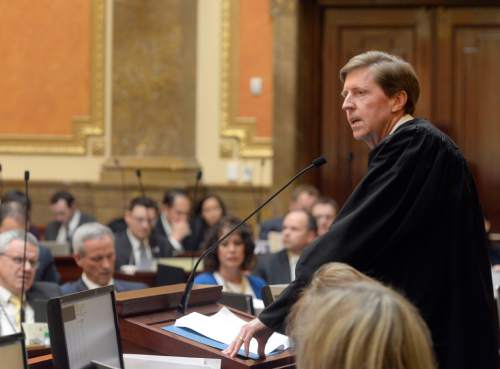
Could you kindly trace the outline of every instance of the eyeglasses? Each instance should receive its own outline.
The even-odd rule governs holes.
[[[23,257],[17,256],[12,256],[2,253],[0,253],[0,256],[4,256],[10,259],[18,266],[22,266],[23,264]],[[36,260],[26,259],[26,262],[28,262],[33,270],[34,269],[38,266],[38,260]]]

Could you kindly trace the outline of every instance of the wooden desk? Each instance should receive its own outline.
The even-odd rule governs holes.
[[[28,359],[28,367],[31,369],[52,369],[53,367],[52,354],[47,354],[49,355],[45,355],[33,357]]]
[[[282,368],[294,367],[294,356],[288,351],[259,360],[252,360],[239,357],[229,358],[219,350],[163,330],[162,327],[173,324],[177,318],[181,316],[176,310],[184,289],[184,284],[178,284],[153,288],[145,290],[131,291],[117,294],[117,311],[119,318],[123,352],[130,353],[198,357],[217,358],[222,360],[222,369],[256,369]],[[216,302],[222,297],[222,286],[203,286],[199,285],[194,287],[190,301],[189,313],[195,311],[208,315],[216,313],[223,306]],[[246,320],[254,318],[236,310],[230,309],[236,314]]]

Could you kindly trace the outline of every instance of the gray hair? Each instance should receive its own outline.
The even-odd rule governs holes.
[[[102,224],[95,222],[86,223],[78,227],[74,233],[72,239],[73,249],[75,253],[78,253],[83,256],[85,252],[84,247],[84,243],[89,240],[99,239],[105,236],[109,236],[114,242],[114,236],[111,230],[106,226]]]
[[[0,205],[0,225],[3,224],[4,220],[8,218],[11,218],[23,226],[26,218],[26,212],[23,205],[19,203],[15,202],[5,202]]]
[[[12,241],[17,240],[24,242],[25,234],[27,238],[27,243],[29,243],[37,247],[39,247],[37,238],[32,234],[28,232],[27,235],[24,230],[12,230],[0,233],[0,253],[4,253]]]

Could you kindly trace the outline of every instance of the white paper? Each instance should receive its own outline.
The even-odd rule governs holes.
[[[221,359],[196,358],[169,356],[147,355],[125,354],[123,356],[124,359],[125,369],[177,369],[175,368],[184,369],[221,369]]]
[[[179,319],[175,322],[175,326],[188,328],[210,338],[228,345],[237,337],[242,326],[248,323],[231,312],[224,306],[219,312],[211,316],[206,316],[196,312],[187,315]],[[273,333],[266,344],[265,351],[266,355],[276,350],[286,350],[289,346],[289,340],[287,336],[277,333]],[[258,343],[253,337],[250,343],[250,352],[258,355]]]

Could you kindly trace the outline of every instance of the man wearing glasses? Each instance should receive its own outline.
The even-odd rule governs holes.
[[[125,221],[128,228],[124,231],[116,234],[115,242],[116,254],[116,260],[115,262],[116,270],[120,270],[123,265],[134,265],[136,270],[149,271],[155,270],[156,267],[155,258],[172,256],[173,248],[168,242],[166,238],[158,234],[152,234],[155,214],[152,210],[154,203],[152,199],[145,197],[137,197],[132,200],[125,214]]]
[[[1,335],[11,334],[20,331],[20,324],[21,294],[23,282],[23,261],[25,232],[20,230],[13,230],[0,234],[0,329]],[[26,260],[24,264],[24,283],[25,295],[24,299],[25,323],[46,322],[46,304],[49,299],[60,295],[59,285],[48,282],[34,282],[38,261],[39,252],[37,239],[32,234],[28,233],[26,247]]]

